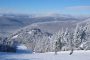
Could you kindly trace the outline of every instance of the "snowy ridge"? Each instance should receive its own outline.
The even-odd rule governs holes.
[[[31,15],[23,15],[23,14],[0,14],[1,16],[0,16],[0,33],[3,35],[4,34],[5,35],[6,34],[7,35],[8,34],[9,35],[10,33],[13,33],[14,31],[17,31],[17,30],[25,27],[27,26],[34,23],[38,23],[38,22],[41,22],[42,23],[42,22],[53,22],[54,21],[58,22],[58,21],[72,21],[73,20],[73,21],[82,21],[88,18],[87,17],[82,17],[82,18],[80,17],[71,16],[71,15],[64,15],[64,14],[50,14],[50,15],[47,14],[46,16],[44,16],[43,17],[41,15],[40,16],[38,16],[34,14],[31,14]],[[4,32],[4,33],[3,33]]]

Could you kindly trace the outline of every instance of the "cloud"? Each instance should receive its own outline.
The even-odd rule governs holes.
[[[8,13],[14,11],[12,9],[2,8],[0,8],[0,13]]]
[[[15,9],[9,8],[0,8],[0,13],[21,13]]]
[[[90,6],[73,6],[69,7],[65,7],[65,10],[78,10],[82,11],[86,10],[90,10]]]

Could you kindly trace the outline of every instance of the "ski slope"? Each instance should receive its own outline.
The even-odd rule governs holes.
[[[56,54],[55,56],[54,52],[42,53],[37,53],[29,54],[23,53],[25,54],[21,53],[23,54],[19,53],[21,54],[17,53],[0,53],[0,60],[90,60],[90,51],[73,51],[75,52],[71,55],[69,55],[70,51],[66,51],[64,52],[58,52],[57,56]]]

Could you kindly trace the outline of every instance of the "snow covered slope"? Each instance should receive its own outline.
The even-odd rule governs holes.
[[[51,49],[49,47],[50,43],[49,45],[50,41],[49,43],[50,39],[50,37],[53,35],[51,33],[45,32],[38,28],[32,28],[30,29],[26,29],[19,31],[15,34],[8,38],[10,39],[7,40],[11,41],[10,45],[11,43],[13,47],[14,46],[17,46],[19,44],[25,44],[29,50],[31,50],[37,52],[45,52]],[[44,47],[44,51],[43,49]],[[14,44],[12,44],[12,43],[13,43]]]
[[[75,52],[71,55],[69,55],[69,51],[63,52],[58,52],[58,54],[56,55],[52,52],[44,53],[40,53],[26,54],[22,54],[14,53],[16,54],[12,53],[0,53],[0,60],[90,60],[90,51],[83,51],[79,50],[81,51],[73,51]]]
[[[31,25],[26,28],[28,28],[35,27],[40,28],[40,29],[51,33],[55,33],[63,29],[64,30],[68,29],[67,28],[71,30],[75,28],[77,24],[77,21],[52,21],[50,22],[41,22],[43,23],[40,22],[31,24]]]
[[[29,25],[33,23],[42,22],[46,22],[59,21],[73,21],[71,20],[75,21],[79,21],[84,20],[87,18],[85,17],[78,17],[67,15],[61,15],[63,14],[59,15],[61,14],[56,14],[45,16],[40,16],[30,15],[26,15],[12,14],[0,14],[0,34],[5,35],[10,35],[8,34],[12,33],[17,30],[24,27]]]

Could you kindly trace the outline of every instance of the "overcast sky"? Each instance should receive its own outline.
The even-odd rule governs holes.
[[[82,14],[86,15],[90,15],[90,0],[0,0],[0,12],[3,13],[23,13],[28,14],[37,13],[35,14],[42,13],[54,13],[69,14],[77,14],[82,15]]]

